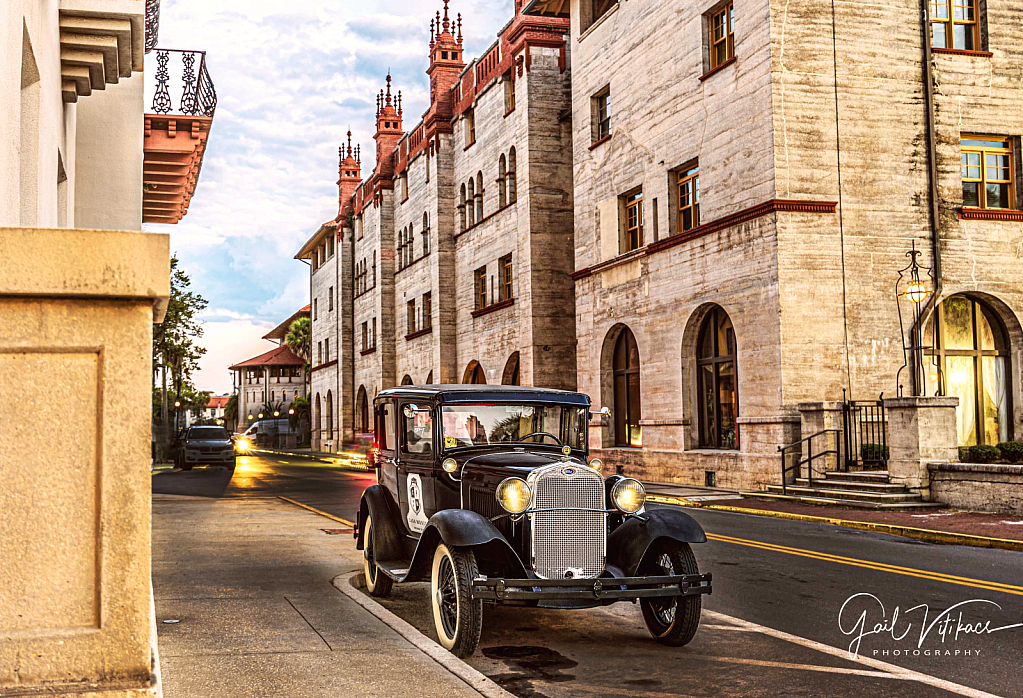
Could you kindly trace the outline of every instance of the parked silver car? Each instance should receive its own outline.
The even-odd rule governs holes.
[[[225,428],[217,426],[194,426],[183,430],[177,443],[175,465],[183,470],[190,470],[197,465],[221,465],[233,469],[235,465],[235,451],[234,444],[229,433]]]

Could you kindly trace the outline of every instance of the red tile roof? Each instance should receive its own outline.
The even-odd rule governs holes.
[[[227,403],[231,396],[211,396],[206,408],[221,408],[226,407]]]
[[[271,340],[284,340],[293,322],[301,317],[310,317],[311,305],[306,305],[295,313],[264,336],[263,339]]]
[[[245,368],[268,366],[301,366],[305,364],[304,360],[293,352],[287,345],[282,345],[271,350],[265,353],[229,367],[230,370],[237,370]]]

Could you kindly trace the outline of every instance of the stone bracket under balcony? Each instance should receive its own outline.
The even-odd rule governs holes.
[[[117,84],[120,78],[130,77],[133,71],[142,71],[145,51],[145,18],[146,4],[144,0],[59,0],[59,28],[61,60],[62,96],[64,102],[76,102],[80,96],[89,96],[93,90],[104,90],[107,84]]]
[[[171,224],[177,223],[186,213],[198,181],[210,128],[213,117],[198,116],[146,114],[145,121],[143,175],[143,222]]]

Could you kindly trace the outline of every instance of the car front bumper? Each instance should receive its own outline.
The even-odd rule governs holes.
[[[229,452],[211,454],[207,454],[190,451],[185,451],[185,463],[233,463],[235,459],[235,454],[233,450]]]
[[[610,577],[550,580],[544,579],[512,579],[479,577],[473,580],[470,592],[473,599],[505,601],[561,599],[587,601],[610,601],[657,597],[689,596],[712,593],[712,573],[692,575],[629,577]]]

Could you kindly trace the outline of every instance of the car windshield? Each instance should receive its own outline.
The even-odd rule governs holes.
[[[188,438],[194,440],[229,440],[228,432],[223,427],[193,427],[189,432]]]
[[[485,444],[506,443],[541,444],[560,446],[567,445],[573,449],[582,450],[585,444],[586,432],[586,410],[581,407],[562,405],[489,404],[460,404],[442,406],[442,435],[445,449]]]

